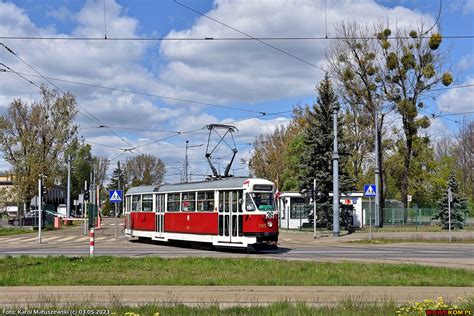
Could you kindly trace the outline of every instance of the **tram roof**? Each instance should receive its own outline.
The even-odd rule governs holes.
[[[165,184],[161,186],[142,186],[130,188],[127,192],[127,194],[135,194],[157,192],[173,192],[178,191],[199,190],[227,188],[239,188],[243,186],[243,182],[250,177],[230,177],[227,178],[209,181],[203,181],[186,183],[170,184]]]

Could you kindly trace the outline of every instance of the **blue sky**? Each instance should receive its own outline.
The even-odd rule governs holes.
[[[205,143],[207,139],[204,131],[159,140],[174,134],[159,132],[155,130],[188,131],[198,129],[209,123],[221,123],[251,118],[234,124],[240,129],[236,141],[241,149],[238,159],[248,160],[251,154],[251,143],[258,134],[271,132],[276,126],[288,124],[288,113],[258,118],[253,111],[275,112],[290,111],[293,105],[313,102],[316,97],[314,88],[321,79],[323,72],[253,41],[94,41],[23,40],[3,39],[1,41],[46,76],[91,84],[238,108],[244,111],[202,105],[54,81],[58,86],[75,94],[80,104],[143,153],[153,153],[171,164],[183,160],[185,140],[195,144]],[[187,5],[254,36],[324,36],[324,0],[276,1],[216,0],[181,0]],[[0,1],[0,36],[91,37],[104,37],[104,0],[53,0],[23,0],[19,1]],[[186,9],[170,0],[105,0],[107,37],[243,37],[238,33]],[[433,23],[438,15],[439,2],[432,0],[341,0],[327,2],[328,34],[333,34],[333,24],[343,21],[355,21],[363,23],[389,22],[392,26],[411,25],[422,19],[428,24]],[[457,85],[474,84],[474,39],[444,39],[443,48]],[[474,35],[474,0],[443,1],[439,25],[444,35]],[[108,131],[100,128],[83,114],[78,117],[82,136],[93,145],[93,153],[122,161],[134,154],[117,149],[131,147]],[[433,113],[458,113],[473,110],[474,88],[445,90],[435,94],[427,109]],[[0,114],[4,112],[13,98],[22,98],[29,101],[38,97],[37,88],[12,73],[1,73],[0,78]],[[271,43],[320,67],[324,67],[328,41],[276,41]],[[434,119],[428,133],[437,137],[452,137],[459,127],[454,120],[472,119],[472,114]],[[202,163],[204,152],[202,147],[190,149],[191,169],[195,175],[209,172],[206,165]],[[6,51],[0,50],[0,61],[19,72],[32,74],[32,70]],[[167,174],[167,181],[177,181],[179,172]],[[239,164],[237,174],[247,173],[246,164]],[[0,170],[9,168],[8,164],[0,158]],[[28,77],[39,84],[42,78]],[[226,158],[227,152],[221,151],[219,155]],[[153,145],[143,146],[155,140]]]

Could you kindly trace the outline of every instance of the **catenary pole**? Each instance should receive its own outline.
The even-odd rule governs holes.
[[[333,105],[333,129],[334,133],[333,150],[333,157],[332,155],[333,161],[333,236],[338,237],[340,232],[339,223],[339,182],[338,161],[339,157],[338,153],[337,130],[337,118],[339,109],[339,105],[337,103]]]
[[[380,203],[380,199],[379,172],[380,174],[379,165],[379,149],[380,151],[378,140],[379,140],[378,117],[378,111],[376,108],[374,117],[375,125],[375,170],[375,184],[376,188],[375,201],[375,225],[380,226],[379,219],[380,221],[380,212],[379,207]]]

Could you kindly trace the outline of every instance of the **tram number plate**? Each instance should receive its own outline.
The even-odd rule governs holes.
[[[272,219],[274,217],[274,213],[272,212],[267,212],[266,215],[266,219]]]

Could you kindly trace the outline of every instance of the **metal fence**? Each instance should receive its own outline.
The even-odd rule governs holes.
[[[434,225],[439,223],[439,220],[433,219],[434,215],[438,213],[438,210],[434,208],[408,208],[406,216],[404,216],[404,208],[384,208],[384,225],[397,225],[401,226],[408,225]],[[372,210],[372,214],[369,213],[369,209],[364,209],[364,224],[369,226],[370,218],[374,226],[378,219],[373,209]],[[465,223],[469,223],[469,216],[467,212],[464,217]]]

